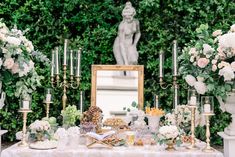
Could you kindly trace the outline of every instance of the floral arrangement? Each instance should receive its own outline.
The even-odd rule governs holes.
[[[167,144],[168,142],[177,143],[175,144],[180,145],[181,143],[181,131],[174,125],[166,125],[161,127],[160,126],[159,131],[157,135],[157,139],[160,145],[163,144]]]
[[[235,70],[235,24],[231,26],[229,31],[223,34],[223,30],[216,30],[211,34],[208,30],[208,25],[202,25],[198,28],[196,30],[198,40],[192,40],[188,46],[184,48],[183,53],[179,58],[181,62],[181,66],[179,70],[185,79],[188,85],[195,88],[198,93],[201,94],[209,93],[221,98],[225,99],[228,92],[232,90],[232,85],[231,81],[233,81],[235,76],[234,74]]]
[[[171,113],[167,113],[164,117],[165,119],[164,124],[167,125],[176,125],[183,129],[184,133],[189,133],[191,124],[191,112],[187,105],[178,105],[176,110],[172,110],[174,111]],[[201,126],[205,125],[204,122],[204,120],[202,120],[202,116],[200,114],[198,110],[196,110],[195,117],[195,126],[201,125]]]
[[[75,125],[76,121],[81,118],[81,114],[80,110],[77,110],[77,107],[74,105],[70,106],[72,105],[70,105],[66,107],[64,111],[63,109],[61,112],[62,117],[63,115],[63,123],[64,127],[76,126]]]
[[[50,128],[51,128],[49,123],[48,121],[40,120],[36,120],[36,121],[31,124],[30,123],[29,129],[30,137],[37,140],[37,141],[41,141],[45,139],[47,135],[47,138],[50,138],[50,136],[49,132]]]
[[[38,75],[35,69],[33,58],[43,63],[47,63],[48,64],[50,62],[48,58],[40,52],[39,51],[35,51],[32,42],[27,39],[24,35],[25,32],[23,32],[19,30],[14,27],[13,29],[9,29],[0,19],[0,75],[0,81],[4,81],[8,77],[12,77],[11,75],[16,78],[18,78],[16,84],[15,96],[18,97],[21,95],[24,96],[24,95],[28,95],[33,92],[36,88],[38,86],[40,86],[40,80],[44,78],[43,77]]]

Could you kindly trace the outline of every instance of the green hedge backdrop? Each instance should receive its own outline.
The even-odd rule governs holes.
[[[70,104],[78,105],[79,97],[79,90],[85,91],[85,100],[86,108],[89,106],[91,82],[91,64],[115,64],[112,48],[113,43],[117,33],[118,24],[122,21],[121,12],[126,1],[122,0],[23,0],[4,0],[0,2],[0,16],[9,28],[16,25],[18,29],[24,30],[30,28],[26,35],[33,43],[36,49],[40,50],[50,58],[51,49],[58,45],[62,45],[61,38],[68,38],[74,40],[73,47],[83,47],[82,64],[82,77],[80,89],[74,90],[69,90],[69,98]],[[162,49],[166,52],[165,69],[165,81],[170,83],[172,79],[171,75],[172,71],[172,50],[172,42],[175,38],[179,43],[179,47],[184,47],[190,40],[195,38],[195,29],[201,24],[209,24],[211,30],[220,29],[228,30],[230,26],[235,23],[235,2],[232,0],[209,0],[205,1],[197,0],[133,0],[131,1],[137,12],[136,17],[140,20],[141,31],[142,35],[138,45],[138,49],[140,54],[139,63],[145,66],[145,78],[144,87],[145,103],[149,102],[151,105],[154,93],[160,95],[161,107],[169,111],[172,107],[172,89],[160,90],[158,83],[158,67],[159,63],[158,56],[159,50]],[[17,99],[13,97],[14,85],[14,77],[8,83],[13,84],[10,86],[5,86],[4,89],[7,93],[6,105],[0,112],[0,120],[1,128],[9,130],[8,134],[4,136],[4,140],[11,141],[15,140],[15,133],[22,129],[22,115],[18,113],[19,103]],[[33,95],[33,100],[32,107],[33,113],[29,115],[28,124],[45,115],[45,109],[42,102],[43,99],[44,87],[50,87],[50,68],[37,63],[37,71],[46,78],[42,83],[43,87],[38,89]],[[212,143],[216,145],[221,145],[222,141],[216,133],[226,127],[230,119],[230,115],[219,110],[218,105],[216,106],[216,115],[212,119],[212,125],[211,129],[212,137]],[[61,120],[60,113],[62,107],[60,98],[62,94],[60,89],[55,89],[55,97],[57,98],[51,108],[51,116],[54,116]],[[180,94],[180,100],[181,104],[185,104],[186,100],[186,91],[181,87]],[[206,138],[204,128],[197,128],[197,136],[202,139]],[[186,86],[184,82],[180,77],[179,81],[185,88]]]

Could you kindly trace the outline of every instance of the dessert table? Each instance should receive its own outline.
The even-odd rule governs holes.
[[[86,146],[82,145],[77,146],[72,148],[68,147],[62,149],[56,148],[58,149],[40,150],[31,149],[27,147],[20,147],[16,144],[2,151],[2,153],[1,157],[110,157],[164,157],[223,157],[222,153],[216,150],[215,152],[211,153],[207,153],[203,152],[200,150],[194,151],[190,151],[188,150],[184,147],[176,147],[176,151],[166,151],[164,146],[147,146],[149,147],[143,146],[139,146],[123,147],[125,146],[119,147],[114,147],[113,149],[101,148],[96,148],[88,149]],[[205,146],[205,143],[202,143],[199,145],[201,149]]]

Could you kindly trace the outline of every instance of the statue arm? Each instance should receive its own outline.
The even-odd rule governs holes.
[[[133,42],[133,46],[134,44],[136,46],[139,40],[141,35],[140,31],[140,27],[139,22],[140,21],[136,20],[136,27],[137,27],[134,40]]]

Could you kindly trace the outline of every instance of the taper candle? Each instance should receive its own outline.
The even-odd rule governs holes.
[[[66,61],[67,49],[68,39],[65,39],[64,44],[64,60],[63,65],[66,65]]]
[[[177,42],[175,39],[173,42],[173,76],[177,76],[178,75],[177,72],[178,65],[177,64]]]
[[[80,110],[82,114],[83,111],[83,91],[80,91]]]
[[[159,58],[160,62],[159,63],[159,77],[163,77],[163,67],[164,58],[163,54],[164,56],[163,51],[160,51]]]
[[[81,55],[81,48],[79,48],[79,50],[77,52],[77,65],[76,76],[79,77],[80,75],[80,69]]]
[[[54,75],[54,72],[55,60],[54,61],[55,54],[54,50],[52,50],[52,54],[51,65],[51,77],[55,76]]]
[[[73,50],[70,50],[70,75],[74,75],[73,66]]]
[[[59,72],[59,49],[57,46],[55,49],[55,67],[56,71],[55,69],[55,74],[57,74],[58,76]]]

